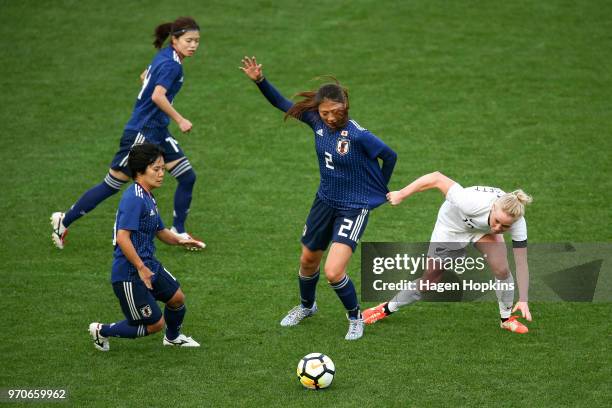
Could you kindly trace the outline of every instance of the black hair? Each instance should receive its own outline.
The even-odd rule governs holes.
[[[348,93],[343,87],[338,84],[325,84],[318,89],[315,95],[315,102],[319,105],[326,99],[336,102],[341,103],[348,105]]]
[[[190,17],[179,17],[173,22],[164,23],[159,25],[155,28],[154,35],[155,39],[153,44],[156,48],[160,49],[167,38],[171,35],[177,38],[181,37],[184,34],[189,31],[200,31],[200,27],[194,19]]]
[[[163,156],[163,150],[157,145],[149,143],[145,143],[134,146],[130,151],[128,158],[127,166],[131,173],[132,178],[135,179],[140,174],[144,174],[148,166],[155,162],[158,158]]]
[[[297,102],[285,113],[285,120],[289,117],[300,119],[303,113],[309,111],[316,111],[321,103],[326,99],[335,102],[341,103],[346,106],[339,124],[340,127],[345,126],[348,120],[349,102],[348,89],[344,88],[334,76],[326,76],[332,79],[336,83],[330,83],[322,85],[318,90],[301,92],[296,95],[305,98]]]

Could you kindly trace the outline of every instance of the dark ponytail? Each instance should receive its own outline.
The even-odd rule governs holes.
[[[172,29],[172,24],[171,22],[165,23],[158,25],[155,29],[154,35],[155,39],[153,43],[156,49],[160,49],[170,34]]]
[[[199,31],[200,29],[196,21],[190,17],[179,17],[173,22],[164,23],[157,26],[154,33],[155,40],[154,40],[153,44],[158,50],[162,47],[167,38],[171,35],[178,39],[180,37],[188,31]]]
[[[344,126],[348,120],[349,101],[347,89],[341,86],[337,79],[332,76],[329,76],[335,83],[326,84],[321,86],[317,91],[307,91],[301,92],[295,95],[304,98],[300,101],[295,103],[285,114],[285,120],[289,117],[293,117],[297,119],[301,118],[302,114],[308,111],[316,111],[321,103],[326,99],[335,102],[341,103],[345,105],[345,113],[341,125]]]

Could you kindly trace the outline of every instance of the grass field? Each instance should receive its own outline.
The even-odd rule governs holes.
[[[522,187],[536,199],[527,214],[531,242],[612,242],[611,221],[612,38],[612,3],[602,0],[576,1],[327,1],[307,2],[239,1],[125,2],[0,0],[1,83],[4,96],[0,111],[3,173],[0,206],[7,227],[0,241],[1,309],[5,312],[0,344],[0,387],[68,388],[70,406],[305,406],[608,406],[612,403],[611,304],[530,302],[534,319],[528,335],[521,337],[499,330],[496,303],[418,304],[368,329],[362,341],[343,341],[347,325],[340,302],[322,280],[318,293],[319,315],[294,329],[281,329],[279,319],[298,301],[296,276],[302,227],[319,182],[311,131],[297,122],[285,122],[237,68],[243,55],[256,55],[270,81],[288,96],[317,85],[314,76],[335,74],[351,90],[351,115],[394,148],[400,157],[390,187],[397,190],[419,175],[438,169],[465,185],[492,184],[507,189]],[[200,52],[185,63],[185,84],[174,106],[195,124],[187,137],[171,127],[199,175],[187,228],[210,243],[204,254],[159,245],[158,257],[180,279],[188,300],[184,331],[204,344],[200,350],[162,349],[160,334],[135,341],[112,339],[109,354],[94,350],[86,330],[91,321],[116,322],[122,315],[109,283],[112,229],[118,194],[72,226],[67,247],[61,253],[50,244],[50,212],[67,209],[81,193],[103,179],[140,86],[138,76],[154,55],[151,34],[157,24],[185,14],[194,16],[203,28]],[[372,216],[363,241],[427,241],[441,200],[437,193],[424,193],[397,208],[381,207]],[[338,366],[334,386],[323,392],[306,392],[294,378],[297,360],[313,350],[328,353]],[[170,177],[156,194],[165,220],[170,223],[174,182]],[[348,272],[359,285],[359,251]]]

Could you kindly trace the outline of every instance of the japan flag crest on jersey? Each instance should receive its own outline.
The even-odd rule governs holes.
[[[336,151],[341,155],[345,155],[349,152],[350,144],[350,140],[345,136],[349,135],[347,131],[342,131],[341,136],[342,137],[338,139],[337,144]]]
[[[152,316],[152,309],[150,305],[148,304],[143,307],[140,308],[141,315],[145,318],[148,318]]]

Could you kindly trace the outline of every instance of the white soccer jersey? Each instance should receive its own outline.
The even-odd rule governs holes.
[[[431,240],[437,242],[457,242],[461,241],[474,242],[486,234],[492,233],[489,223],[489,216],[494,200],[506,193],[499,188],[482,186],[475,186],[464,188],[456,182],[449,190],[446,196],[446,200],[439,211],[435,229]],[[509,230],[513,241],[518,242],[527,241],[527,227],[525,219],[522,217],[513,224]]]

